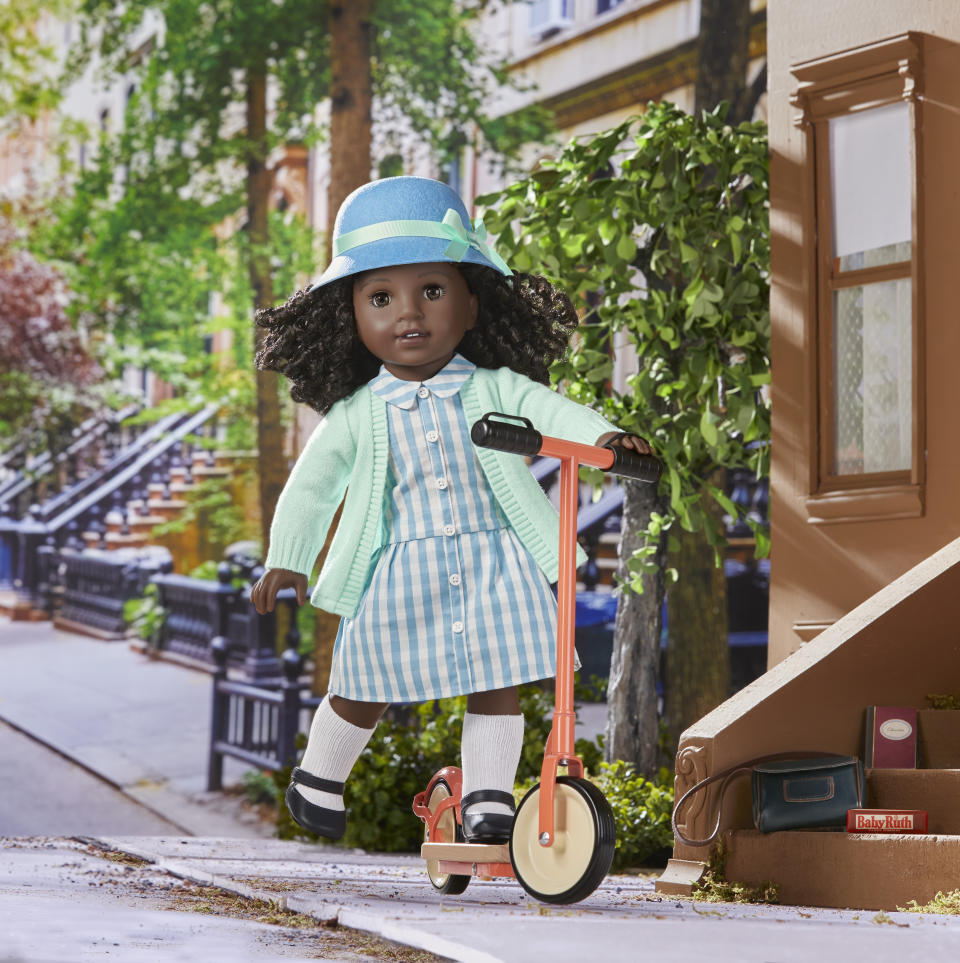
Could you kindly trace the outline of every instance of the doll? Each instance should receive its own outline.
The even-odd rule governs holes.
[[[512,789],[524,735],[516,686],[555,675],[556,602],[549,584],[558,577],[558,516],[521,458],[471,445],[469,427],[487,411],[527,416],[541,432],[591,444],[614,443],[642,453],[651,451],[645,440],[619,432],[601,416],[549,389],[548,365],[563,354],[578,320],[570,301],[543,278],[513,273],[487,242],[482,224],[473,229],[460,197],[444,183],[417,177],[392,177],[368,183],[346,198],[335,221],[332,262],[317,281],[281,306],[260,312],[256,322],[268,330],[256,362],[289,378],[293,400],[308,403],[324,416],[295,464],[277,504],[264,573],[250,593],[258,612],[272,611],[278,590],[292,586],[303,605],[308,577],[345,491],[344,511],[310,602],[341,616],[327,694],[313,718],[306,750],[286,792],[286,802],[297,824],[334,840],[345,833],[344,783],[388,704],[468,694],[462,741],[462,828],[467,841],[506,842],[514,812]]]

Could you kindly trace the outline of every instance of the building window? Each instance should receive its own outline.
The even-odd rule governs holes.
[[[816,409],[811,411],[812,437],[809,509],[811,522],[824,522],[920,515],[923,501],[923,360],[919,335],[921,294],[918,279],[919,109],[917,94],[921,72],[921,42],[914,34],[794,67],[800,86],[794,103],[802,109],[797,122],[807,131],[806,152],[810,204],[803,233],[813,253],[809,273],[809,341],[818,347],[809,360]]]
[[[573,0],[531,0],[528,6],[529,14],[529,32],[544,39],[553,35],[560,30],[573,26],[574,20],[574,5]]]
[[[605,13],[621,5],[625,0],[597,0],[596,11],[598,15]]]
[[[832,254],[828,282],[831,294],[833,383],[829,405],[834,409],[827,475],[839,476],[909,471],[911,464],[913,407],[912,400],[912,217],[910,109],[903,102],[827,120]]]

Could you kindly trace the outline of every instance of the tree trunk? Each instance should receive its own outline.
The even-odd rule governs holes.
[[[680,578],[668,592],[668,618],[669,630],[664,687],[667,724],[672,750],[676,748],[679,737],[688,726],[721,703],[729,694],[730,676],[727,636],[727,591],[722,567],[716,567],[714,551],[701,533],[689,533],[677,528],[680,547],[670,560]],[[745,96],[751,14],[749,0],[702,0],[698,53],[698,71],[695,92],[695,111],[712,110],[721,100],[731,104],[731,121]],[[719,470],[710,481],[722,489],[725,483],[725,473]],[[718,513],[715,503],[705,504],[707,510]]]
[[[670,587],[667,600],[669,635],[664,678],[665,714],[670,742],[667,750],[674,754],[682,731],[722,702],[729,695],[730,679],[726,585],[723,569],[715,564],[714,552],[702,532],[691,533],[679,530],[679,550],[670,553],[669,563],[679,572],[679,581]]]
[[[265,61],[248,69],[247,93],[247,135],[251,145],[246,177],[247,215],[250,249],[248,268],[254,298],[254,310],[272,306],[274,297],[269,260],[269,200],[271,173],[267,167],[267,74]],[[256,370],[256,385],[258,469],[262,545],[265,557],[269,542],[269,530],[277,502],[286,478],[277,376],[275,372]],[[254,337],[256,350],[265,332],[255,326]]]
[[[354,190],[369,180],[372,163],[372,101],[370,0],[332,3],[330,11],[331,62],[330,177],[327,196],[328,206],[325,247],[327,264],[331,258],[331,242],[336,214],[343,200]],[[313,645],[314,659],[313,693],[320,696],[326,692],[339,618],[319,609],[316,614]],[[339,508],[320,556],[321,566],[325,559],[340,517]]]
[[[370,179],[372,139],[371,12],[371,0],[352,0],[332,3],[330,12],[331,58],[330,180],[328,190],[327,247],[328,255],[335,217],[340,205],[347,195]]]
[[[736,115],[745,92],[746,74],[749,58],[750,0],[701,0],[700,26],[697,53],[697,73],[694,110],[697,116],[701,110],[711,111],[720,101],[728,101],[732,114]]]
[[[648,777],[654,775],[659,767],[658,738],[659,733],[657,695],[664,586],[663,569],[665,537],[661,537],[660,547],[653,560],[657,567],[656,571],[643,577],[643,594],[624,590],[619,601],[615,625],[613,650],[607,696],[608,711],[605,744],[606,761],[621,759],[634,764],[639,772]],[[643,542],[637,534],[647,527],[651,513],[665,511],[665,503],[654,486],[621,478],[625,493],[622,521],[618,576],[627,578],[626,561]]]

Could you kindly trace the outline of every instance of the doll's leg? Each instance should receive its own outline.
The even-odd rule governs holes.
[[[513,815],[512,790],[522,747],[524,721],[515,687],[470,694],[464,720],[461,750],[463,777],[461,805],[466,807],[463,817],[464,836],[470,841],[504,842],[509,838]]]
[[[287,804],[295,820],[302,826],[321,835],[336,839],[343,835],[346,826],[342,786],[372,734],[387,704],[357,702],[337,696],[327,696],[319,706],[312,722],[308,743],[299,767],[295,769],[286,796]]]

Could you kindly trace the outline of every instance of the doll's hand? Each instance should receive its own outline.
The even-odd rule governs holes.
[[[653,450],[647,441],[641,437],[633,434],[622,434],[615,432],[610,432],[601,436],[597,440],[595,444],[601,446],[610,443],[616,447],[621,447],[625,449],[633,451],[639,454],[653,454]]]
[[[273,611],[277,594],[282,589],[292,587],[296,590],[298,604],[303,605],[306,600],[307,577],[300,573],[282,569],[270,569],[264,573],[251,590],[250,600],[260,615]]]

